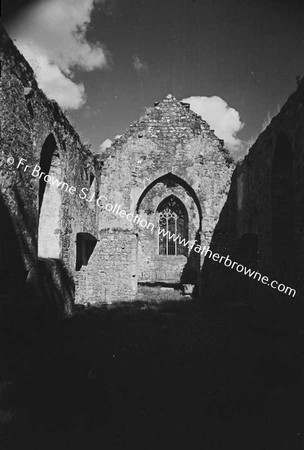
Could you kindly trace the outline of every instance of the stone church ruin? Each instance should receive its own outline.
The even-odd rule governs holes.
[[[205,257],[177,241],[168,239],[169,232],[197,245],[205,245],[222,255],[232,255],[240,262],[250,265],[297,289],[297,299],[303,299],[304,283],[304,81],[268,127],[260,136],[243,162],[236,167],[224,144],[204,120],[170,94],[152,107],[102,154],[93,154],[80,138],[56,102],[48,100],[38,87],[32,69],[2,29],[2,87],[1,92],[2,120],[0,224],[0,257],[1,299],[23,298],[24,293],[36,299],[45,311],[55,309],[69,314],[74,303],[130,301],[136,299],[139,284],[168,285],[193,284],[198,297],[226,296],[228,291],[245,299],[269,294],[269,288],[259,285]],[[31,167],[38,165],[44,175],[39,177],[24,169],[26,163]],[[67,184],[67,188],[50,183],[52,179]],[[20,157],[26,162],[16,168]],[[120,205],[116,212],[109,205]]]

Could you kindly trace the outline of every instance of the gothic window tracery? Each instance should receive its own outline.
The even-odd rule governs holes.
[[[164,230],[159,233],[158,248],[159,255],[173,256],[182,255],[187,255],[188,246],[183,245],[182,240],[186,243],[188,239],[188,218],[186,209],[181,201],[173,195],[172,195],[161,202],[157,210],[158,214],[158,222],[159,230]],[[174,239],[175,236],[178,239]]]

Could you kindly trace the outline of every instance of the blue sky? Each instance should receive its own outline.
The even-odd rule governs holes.
[[[180,99],[188,98],[192,106],[219,131],[236,154],[243,152],[247,141],[258,134],[267,115],[273,115],[296,87],[296,75],[304,75],[304,2],[297,0],[202,0],[44,0],[35,2],[4,2],[3,13],[5,26],[17,45],[36,70],[38,81],[49,97],[54,98],[68,111],[78,131],[97,149],[104,140],[120,134],[150,106],[170,93]]]

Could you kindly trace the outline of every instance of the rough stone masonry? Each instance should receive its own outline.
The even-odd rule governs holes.
[[[0,258],[1,296],[3,300],[12,301],[23,297],[36,298],[37,304],[46,311],[55,310],[69,313],[74,302],[102,302],[129,301],[135,298],[139,283],[188,283],[197,285],[199,295],[205,297],[221,286],[226,286],[225,275],[201,256],[161,237],[157,231],[159,227],[202,245],[211,245],[221,254],[244,251],[243,258],[284,272],[289,258],[279,258],[282,253],[275,243],[282,242],[282,249],[291,249],[298,286],[303,286],[303,141],[303,82],[271,125],[260,137],[241,166],[236,169],[228,151],[203,119],[170,94],[151,108],[102,154],[93,154],[80,138],[56,102],[48,100],[37,85],[33,71],[6,33],[1,30],[2,45],[1,110],[2,117],[0,181],[1,189]],[[15,165],[21,156],[31,166],[39,165],[42,173],[76,188],[73,192],[59,188]],[[118,205],[127,213],[155,226],[152,230],[111,211],[107,204]],[[10,157],[16,162],[11,166],[7,162]],[[287,192],[281,189],[282,184],[287,186]],[[287,221],[292,216],[292,225]],[[257,261],[257,247],[260,255]]]
[[[165,99],[154,106],[122,136],[102,155],[96,158],[102,166],[98,195],[102,194],[111,203],[120,205],[134,216],[138,214],[144,222],[156,224],[154,230],[141,226],[102,209],[98,209],[98,241],[94,251],[87,265],[82,267],[77,277],[76,301],[103,301],[127,300],[135,298],[138,282],[166,282],[179,283],[186,266],[190,267],[184,281],[198,283],[200,270],[203,262],[189,253],[179,254],[177,249],[170,249],[169,254],[161,253],[159,247],[159,237],[156,229],[159,221],[159,206],[166,203],[166,199],[180,202],[188,223],[184,226],[188,239],[208,244],[228,193],[232,171],[234,167],[232,161],[221,140],[217,138],[207,123],[189,109],[189,105],[178,102],[170,93]]]

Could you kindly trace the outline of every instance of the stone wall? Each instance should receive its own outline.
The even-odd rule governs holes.
[[[189,220],[189,239],[196,239],[203,244],[209,244],[227,194],[234,165],[222,141],[217,138],[207,123],[189,109],[189,105],[182,104],[169,94],[163,101],[148,109],[145,115],[132,125],[128,131],[118,139],[98,159],[102,167],[97,198],[99,213],[99,243],[86,269],[86,276],[80,274],[77,292],[77,299],[91,301],[133,300],[136,294],[137,282],[180,282],[186,266],[190,264],[196,275],[194,283],[198,281],[199,268],[202,263],[197,257],[191,262],[191,255],[167,256],[158,254],[158,222],[157,207],[162,200],[170,195],[176,195],[186,208]],[[114,230],[113,247],[104,236]],[[127,253],[130,257],[129,264],[123,263]]]
[[[137,290],[137,272],[136,268],[137,258],[136,259],[137,238],[135,234],[126,230],[105,229],[100,231],[99,236],[99,241],[92,256],[87,265],[82,267],[76,278],[76,294],[75,301],[78,303],[99,303],[97,302],[111,303],[117,301],[126,301],[135,298]]]
[[[279,113],[259,137],[242,163],[237,167],[232,179],[232,183],[227,201],[224,207],[212,241],[213,250],[223,254],[228,254],[240,263],[246,263],[248,256],[242,247],[242,241],[252,242],[257,240],[257,253],[255,267],[260,273],[297,290],[296,300],[304,300],[304,131],[304,79],[298,88],[290,97]],[[205,291],[216,297],[255,300],[275,297],[288,298],[285,294],[280,294],[275,290],[256,281],[246,282],[243,275],[214,263],[207,261],[202,274],[205,284]]]
[[[0,175],[1,197],[1,219],[0,236],[1,246],[0,265],[1,279],[6,281],[1,285],[3,298],[20,296],[25,282],[37,281],[37,263],[40,271],[44,259],[59,260],[61,264],[53,264],[55,268],[62,267],[62,274],[53,275],[57,279],[49,280],[49,287],[56,286],[56,291],[62,289],[67,305],[73,296],[73,279],[75,271],[76,251],[76,234],[84,230],[97,236],[97,221],[96,212],[78,194],[82,187],[89,187],[93,173],[98,180],[99,165],[95,161],[92,153],[82,144],[78,135],[56,102],[48,100],[42,91],[38,88],[32,69],[2,28],[1,33],[1,61],[2,65],[1,82],[1,152]],[[49,166],[49,175],[53,174],[60,180],[75,188],[75,192],[51,188],[51,184],[39,182],[38,176],[32,176],[34,166],[42,163]],[[38,239],[46,239],[50,243],[41,245],[41,257],[38,264]],[[19,158],[24,158],[24,164],[17,169]],[[14,158],[14,162],[9,166],[8,157]],[[65,288],[68,284],[71,288],[68,296]],[[39,287],[35,286],[33,295],[39,291]],[[71,283],[66,283],[66,277],[70,278]],[[58,278],[62,277],[62,288]],[[46,159],[43,163],[43,151]],[[24,171],[26,163],[29,167]],[[48,273],[54,273],[53,269]]]

